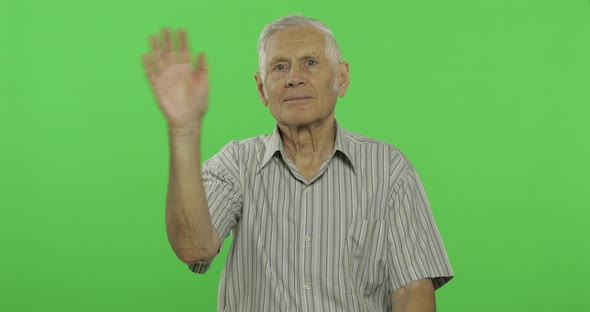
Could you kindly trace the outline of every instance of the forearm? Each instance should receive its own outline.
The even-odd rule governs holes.
[[[213,241],[213,228],[201,177],[200,147],[201,129],[200,125],[193,129],[180,131],[169,129],[170,160],[168,189],[166,207],[166,228],[168,239],[175,253],[183,262],[190,263],[210,259],[215,256],[216,252]]]
[[[393,296],[392,308],[392,312],[436,312],[435,296],[432,284],[429,280],[422,280],[415,284],[409,287],[403,288],[396,291]]]

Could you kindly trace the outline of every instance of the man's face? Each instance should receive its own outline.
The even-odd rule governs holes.
[[[322,32],[312,27],[301,27],[282,30],[275,33],[270,37],[266,44],[265,77],[263,82],[260,72],[255,74],[259,96],[264,105],[269,107],[271,113],[279,124],[287,126],[305,126],[323,122],[334,115],[334,109],[338,96],[343,97],[348,85],[348,63],[344,62],[337,65],[327,58],[325,51],[325,39]]]

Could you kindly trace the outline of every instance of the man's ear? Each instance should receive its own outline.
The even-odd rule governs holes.
[[[259,72],[256,72],[254,76],[256,82],[258,94],[260,99],[264,106],[268,106],[268,101],[265,93],[264,92],[263,82],[261,76]]]
[[[338,72],[339,78],[338,76],[339,83],[338,92],[338,96],[342,98],[346,93],[349,83],[349,63],[345,61],[342,61],[338,66]]]

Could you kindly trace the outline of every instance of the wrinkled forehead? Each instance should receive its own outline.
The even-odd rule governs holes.
[[[267,56],[267,62],[277,58],[296,58],[304,56],[314,56],[320,58],[325,56],[325,35],[319,30],[312,27],[299,27],[295,28],[290,28],[278,31],[269,38],[266,44],[265,52]]]

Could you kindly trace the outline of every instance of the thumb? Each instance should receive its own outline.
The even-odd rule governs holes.
[[[202,77],[202,75],[207,75],[208,71],[208,67],[205,60],[205,53],[203,52],[199,52],[196,57],[195,64],[193,72],[196,78]]]

